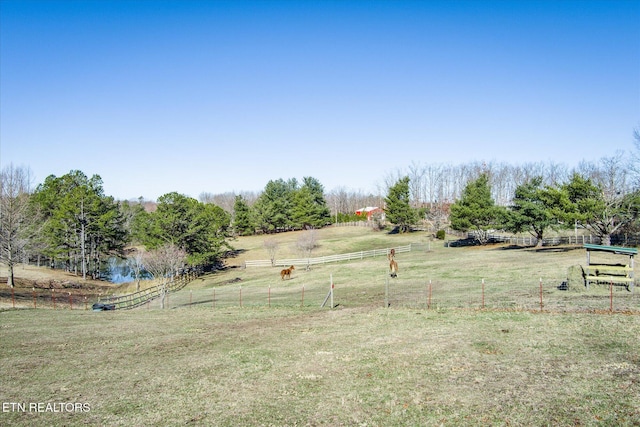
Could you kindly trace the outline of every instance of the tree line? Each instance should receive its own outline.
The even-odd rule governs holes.
[[[640,134],[635,131],[636,152],[626,158],[622,153],[594,162],[582,162],[574,169],[555,163],[532,163],[516,166],[499,163],[477,162],[455,166],[449,165],[412,163],[407,170],[400,170],[385,177],[376,194],[350,191],[343,187],[326,193],[320,181],[311,177],[270,180],[261,193],[200,194],[200,200],[173,192],[161,196],[150,210],[144,201],[120,201],[104,194],[101,178],[96,175],[89,177],[77,170],[60,177],[51,175],[33,189],[29,169],[7,166],[0,171],[0,261],[9,266],[10,273],[16,263],[31,259],[86,276],[99,277],[101,264],[111,256],[125,257],[127,248],[134,246],[150,252],[179,253],[183,264],[211,266],[216,264],[230,248],[229,236],[323,227],[332,222],[359,219],[354,214],[357,209],[367,206],[383,206],[387,220],[403,232],[420,223],[428,223],[437,230],[447,226],[460,231],[473,231],[480,241],[484,241],[489,230],[498,229],[515,232],[528,232],[540,240],[548,229],[583,226],[607,242],[614,233],[637,231],[640,175]]]
[[[133,269],[139,272],[143,263],[148,271],[159,253],[178,253],[180,259],[163,260],[167,263],[183,265],[212,265],[219,259],[228,245],[226,241],[230,224],[230,215],[218,206],[202,203],[192,198],[176,193],[169,193],[159,198],[154,212],[146,211],[143,204],[117,200],[104,194],[101,178],[97,174],[89,177],[77,169],[59,177],[51,175],[33,189],[28,170],[10,165],[2,170],[0,176],[0,261],[9,267],[8,284],[14,285],[13,268],[17,263],[35,259],[39,266],[43,264],[73,272],[84,277],[99,278],[102,265],[111,257],[127,257],[127,249],[137,245],[147,257],[138,258]]]
[[[623,191],[604,186],[576,172],[567,181],[553,185],[545,184],[542,176],[534,176],[516,187],[510,202],[507,206],[498,205],[493,197],[490,182],[490,170],[481,173],[479,177],[467,183],[460,198],[449,206],[448,225],[455,230],[473,233],[475,240],[484,245],[489,241],[489,233],[499,229],[513,233],[529,232],[536,240],[541,245],[546,231],[580,227],[601,238],[603,245],[610,245],[612,236],[618,232],[637,233],[640,229],[640,188]],[[410,178],[405,176],[392,185],[385,200],[387,218],[402,232],[407,231],[420,220],[439,213],[435,206],[430,209],[411,207]]]
[[[111,257],[129,258],[136,275],[143,269],[155,276],[166,276],[177,269],[175,265],[210,267],[216,265],[231,247],[227,239],[233,234],[266,233],[304,228],[317,228],[328,224],[331,219],[324,195],[324,188],[316,178],[305,177],[300,184],[296,179],[269,181],[264,190],[251,206],[240,195],[235,198],[233,215],[215,204],[202,202],[188,196],[173,192],[159,197],[152,209],[145,209],[143,202],[118,201],[104,193],[102,179],[97,174],[89,177],[77,169],[59,177],[51,175],[33,189],[29,170],[10,165],[2,170],[0,176],[0,261],[9,267],[8,283],[12,287],[14,283],[13,269],[17,263],[35,259],[39,266],[45,263],[53,268],[61,268],[83,277],[99,278],[102,265]],[[138,256],[128,257],[128,251],[136,246]]]

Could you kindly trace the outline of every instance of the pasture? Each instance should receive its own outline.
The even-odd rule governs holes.
[[[384,257],[313,267],[296,266],[289,280],[280,279],[281,268],[241,269],[243,259],[267,259],[260,236],[233,241],[238,253],[226,271],[201,277],[170,298],[170,309],[160,310],[154,305],[130,311],[98,312],[79,310],[5,310],[0,312],[1,425],[214,425],[309,426],[509,425],[640,425],[640,317],[631,310],[607,313],[607,286],[557,292],[566,299],[574,297],[583,301],[604,298],[604,309],[581,310],[558,306],[542,312],[521,307],[493,310],[478,309],[476,300],[459,304],[394,304],[384,307],[388,260]],[[566,248],[540,251],[524,248],[446,248],[434,241],[429,249],[396,255],[400,276],[391,283],[397,287],[430,280],[449,287],[482,281],[535,288],[540,278],[555,285],[566,278],[568,269],[584,262],[584,250]],[[361,229],[327,229],[319,233],[319,246],[312,256],[403,245],[411,242],[428,243],[422,234],[392,235]],[[271,307],[265,303],[263,289],[295,294],[303,286],[309,290],[304,300],[275,299]],[[279,235],[282,257],[295,256],[296,232]],[[214,307],[212,292],[236,294],[241,285],[247,299],[243,307],[235,297]],[[336,309],[320,308],[332,274],[336,287]],[[616,294],[636,308],[638,292],[615,289]],[[259,303],[249,297],[251,291],[262,295]],[[550,286],[545,298],[555,293]]]

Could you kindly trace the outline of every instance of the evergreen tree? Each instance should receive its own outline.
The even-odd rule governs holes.
[[[594,234],[602,239],[602,244],[610,245],[612,235],[637,221],[640,216],[640,191],[626,194],[620,194],[616,192],[605,194],[601,187],[595,184],[589,179],[585,178],[579,174],[574,173],[569,182],[562,186],[556,202],[556,212],[560,219],[570,226],[577,222]]]
[[[513,202],[508,213],[505,228],[509,231],[515,233],[528,232],[537,239],[537,246],[542,246],[544,231],[556,223],[550,205],[551,196],[548,188],[542,187],[542,177],[538,176],[521,185],[516,188]]]
[[[303,184],[300,189],[295,192],[294,197],[294,206],[292,214],[294,226],[297,228],[303,228],[306,224],[315,228],[319,228],[330,222],[330,212],[326,204],[323,186],[318,180],[312,177],[303,177]]]
[[[140,228],[144,230],[143,242],[149,249],[153,250],[168,244],[184,249],[188,255],[189,262],[193,264],[213,264],[222,254],[223,248],[228,246],[226,240],[230,219],[229,214],[219,207],[212,204],[204,204],[194,199],[184,195],[173,192],[159,197],[156,211],[146,216],[149,221],[148,225],[141,224]]]
[[[234,208],[234,215],[233,226],[237,234],[244,236],[255,234],[255,225],[253,219],[251,210],[246,201],[240,194],[235,197]]]
[[[275,180],[277,181],[270,180],[254,206],[258,225],[264,232],[272,232],[278,230],[285,230],[290,229],[293,225],[292,213],[294,192],[297,190],[297,181],[293,179],[286,182],[282,179]]]
[[[97,275],[102,257],[113,255],[121,255],[128,237],[123,225],[124,220],[113,198],[103,195],[102,180],[97,174],[89,178],[83,173],[77,170],[58,178],[52,175],[47,178],[44,183],[38,186],[32,198],[34,211],[38,212],[44,223],[42,232],[47,245],[42,251],[54,260],[64,261],[68,271],[75,271],[80,269],[84,278],[89,269]]]
[[[465,231],[473,230],[476,238],[480,244],[486,244],[488,241],[489,230],[497,228],[504,222],[505,212],[503,208],[496,206],[491,194],[488,175],[484,172],[474,181],[467,184],[460,199],[451,205],[451,212],[450,216],[451,226],[454,230]]]
[[[399,231],[402,233],[410,230],[410,226],[416,222],[416,211],[410,205],[409,181],[409,177],[405,176],[396,182],[393,186],[389,188],[388,194],[385,200],[386,205],[385,209],[386,219],[397,226]]]

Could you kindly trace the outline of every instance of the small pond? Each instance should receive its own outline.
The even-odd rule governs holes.
[[[127,259],[123,259],[115,257],[111,257],[105,262],[103,267],[101,270],[101,275],[103,279],[111,282],[117,284],[132,282],[135,280],[135,274]],[[146,272],[142,270],[142,279],[150,278],[150,275]]]

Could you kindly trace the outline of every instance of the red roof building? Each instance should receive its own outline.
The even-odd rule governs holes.
[[[358,209],[355,213],[360,216],[362,216],[366,215],[368,221],[372,221],[372,216],[377,213],[384,215],[384,211],[382,208],[376,207],[363,207],[365,208]]]

